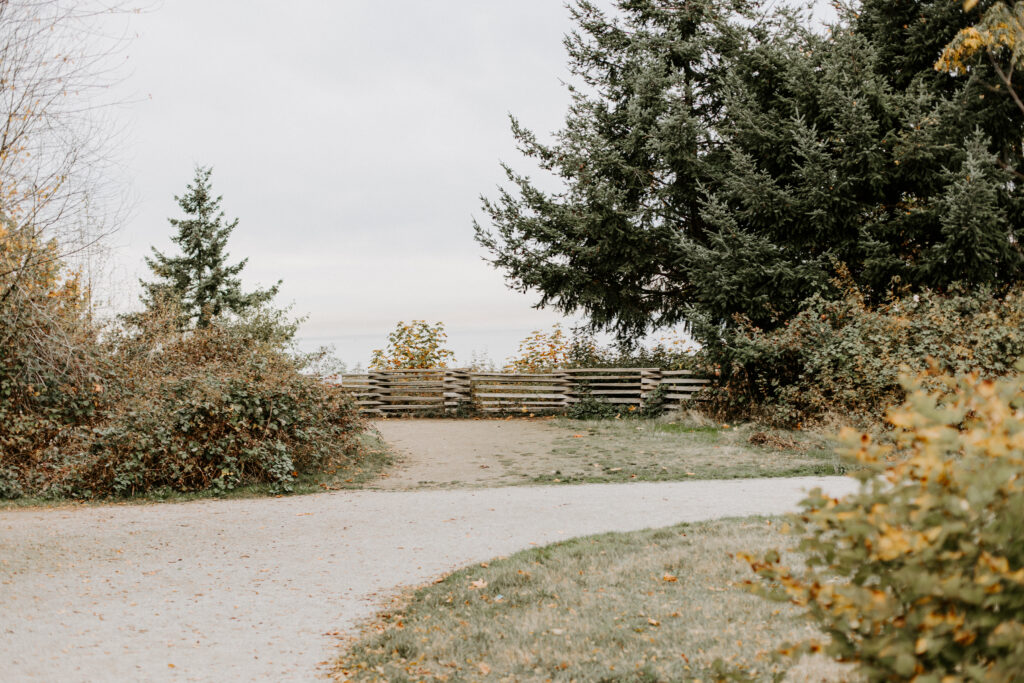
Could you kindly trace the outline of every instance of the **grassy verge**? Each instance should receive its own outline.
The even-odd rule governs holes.
[[[332,677],[342,681],[668,681],[717,680],[715,660],[742,669],[757,680],[772,680],[770,653],[784,642],[808,636],[809,626],[796,618],[792,608],[755,597],[736,584],[750,577],[750,571],[729,556],[738,550],[761,551],[786,545],[770,519],[745,519],[681,525],[660,530],[594,536],[527,551],[457,571],[437,583],[408,594],[391,611],[380,614],[334,665]],[[841,681],[846,672],[833,662],[817,659],[801,661],[788,680]]]
[[[565,483],[715,479],[843,474],[845,469],[834,449],[834,442],[828,437],[813,433],[762,429],[748,425],[733,427],[695,423],[691,421],[663,419],[659,420],[607,420],[587,421],[557,420],[555,424],[566,429],[566,436],[557,440],[551,454],[554,466],[533,477],[533,483]]]
[[[360,436],[359,450],[352,462],[343,467],[320,473],[300,475],[293,484],[293,490],[289,495],[310,494],[333,490],[356,489],[379,477],[382,472],[394,462],[394,453],[375,433],[367,432]],[[239,487],[225,492],[205,491],[183,493],[168,489],[162,489],[127,498],[112,498],[88,500],[58,499],[39,497],[24,497],[12,500],[0,500],[0,510],[34,507],[46,507],[177,502],[216,498],[221,499],[238,499],[278,495],[270,484],[259,484]]]

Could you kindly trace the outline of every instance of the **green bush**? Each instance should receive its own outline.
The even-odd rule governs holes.
[[[286,492],[298,474],[319,471],[349,457],[359,425],[350,399],[338,387],[302,373],[304,361],[287,352],[279,337],[267,333],[264,319],[256,323],[219,321],[208,327],[185,332],[157,325],[114,341],[114,358],[125,374],[117,407],[110,411],[104,424],[83,441],[88,456],[76,472],[78,486],[96,495],[129,495],[167,487],[176,491],[228,490],[244,484],[267,483]]]
[[[956,379],[933,371],[907,387],[910,399],[887,418],[899,433],[894,443],[875,443],[870,436],[848,430],[844,437],[861,481],[860,491],[837,501],[813,491],[793,523],[807,567],[797,572],[782,565],[777,552],[749,562],[766,582],[754,588],[804,607],[810,620],[830,637],[827,643],[800,643],[789,654],[822,649],[839,660],[854,663],[868,681],[1014,681],[1024,669],[1024,543],[1019,532],[1024,513],[1024,380],[1018,375],[994,381],[971,377]]]
[[[567,412],[567,418],[579,420],[590,420],[611,419],[617,417],[620,411],[612,404],[600,397],[596,397],[584,389],[580,394],[575,402],[570,405]]]
[[[988,288],[973,292],[923,293],[894,299],[881,306],[869,308],[856,290],[839,301],[816,297],[806,302],[803,310],[782,328],[767,332],[748,325],[722,339],[720,344],[707,344],[700,355],[707,372],[720,372],[720,385],[710,393],[707,407],[724,419],[753,418],[784,427],[822,419],[834,414],[863,424],[880,420],[886,408],[898,404],[905,396],[899,380],[901,372],[922,372],[931,357],[944,370],[955,375],[978,371],[984,377],[1004,376],[1024,354],[1024,290],[1016,289],[1001,297]]]
[[[356,436],[362,427],[350,397],[312,371],[321,358],[293,353],[288,343],[293,326],[265,310],[241,321],[216,320],[208,328],[179,331],[174,315],[162,313],[135,316],[132,329],[109,332],[99,352],[110,371],[98,393],[87,393],[95,403],[87,419],[62,413],[51,420],[61,439],[39,442],[32,456],[0,461],[0,498],[27,495],[86,498],[135,495],[160,490],[187,492],[206,490],[223,491],[250,484],[270,484],[273,490],[288,491],[298,476],[345,466],[355,457]],[[42,425],[38,411],[24,420]]]

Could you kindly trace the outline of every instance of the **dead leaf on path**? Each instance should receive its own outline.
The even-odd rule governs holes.
[[[678,581],[678,577],[674,575],[666,573],[662,576],[663,581],[668,582],[676,582]]]
[[[572,438],[584,438],[585,435],[581,434],[574,434]]]
[[[660,622],[659,621],[652,618],[648,618],[648,623],[652,626],[660,626]]]
[[[486,675],[491,672],[491,668],[485,663],[481,662],[477,665],[482,675]]]
[[[485,562],[481,562],[483,563],[480,563],[480,567],[484,568],[488,568],[489,567],[489,563]]]

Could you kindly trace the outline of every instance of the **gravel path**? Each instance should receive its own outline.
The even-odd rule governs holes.
[[[0,514],[0,677],[7,681],[141,681],[310,680],[318,677],[318,663],[330,660],[338,640],[330,632],[344,631],[375,611],[380,599],[401,585],[416,584],[463,565],[569,537],[605,531],[638,529],[729,516],[778,513],[794,508],[804,490],[820,485],[837,496],[853,489],[856,481],[842,478],[777,479],[448,490],[343,492],[291,498],[9,511]]]

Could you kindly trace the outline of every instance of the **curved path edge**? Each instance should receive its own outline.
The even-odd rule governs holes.
[[[334,654],[338,640],[332,634],[350,629],[375,611],[380,595],[401,586],[420,583],[459,567],[529,547],[600,532],[635,530],[724,517],[778,514],[794,510],[807,491],[818,486],[835,497],[856,490],[856,480],[840,477],[789,478],[419,491],[350,491],[291,498],[207,501],[178,504],[0,511],[0,656],[5,681],[144,681],[310,680]]]

